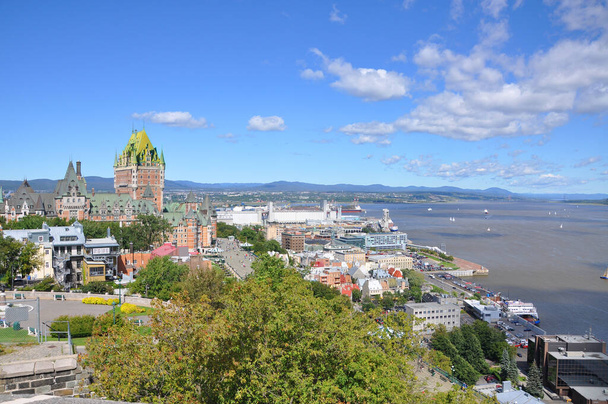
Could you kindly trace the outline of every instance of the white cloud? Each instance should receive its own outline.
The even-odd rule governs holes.
[[[384,136],[364,135],[359,135],[359,136],[351,138],[351,142],[355,144],[366,144],[370,143],[379,145],[383,146],[387,146],[391,144],[391,142],[388,138]]]
[[[495,18],[498,18],[502,10],[507,7],[507,0],[483,0],[481,3],[482,9],[484,13],[490,15]]]
[[[221,134],[216,136],[221,139],[225,139],[228,142],[233,143],[237,143],[236,136],[231,133],[225,133],[227,134]]]
[[[407,58],[405,52],[401,52],[400,54],[391,57],[391,61],[397,62],[401,62],[405,63],[407,62]]]
[[[395,129],[394,125],[386,123],[374,121],[367,123],[356,123],[347,125],[340,128],[339,131],[348,135],[361,134],[366,135],[377,136],[388,135],[394,133],[396,129]]]
[[[458,21],[461,17],[464,12],[463,0],[452,0],[450,7],[450,16],[453,20]]]
[[[602,160],[602,156],[593,156],[586,159],[582,160],[577,163],[572,166],[576,168],[577,168],[589,166]]]
[[[312,52],[321,57],[328,73],[338,77],[338,80],[332,83],[331,86],[354,96],[364,98],[365,101],[377,101],[401,98],[407,95],[410,87],[410,79],[397,72],[382,69],[360,68],[353,68],[351,64],[346,62],[341,59],[330,59],[317,49],[312,49]]]
[[[286,129],[283,118],[276,116],[263,117],[258,115],[254,116],[249,120],[247,128],[248,130],[257,131],[282,131]]]
[[[558,2],[557,9],[555,13],[561,20],[569,30],[582,30],[580,31],[600,30],[605,31],[607,27],[606,22],[608,19],[608,6],[605,1],[599,0],[562,0]],[[551,1],[548,3],[555,3],[555,1]]]
[[[480,25],[481,41],[480,45],[487,47],[493,47],[504,43],[510,38],[508,23],[505,19],[497,22],[488,22],[482,21]]]
[[[402,5],[403,8],[407,10],[408,9],[414,4],[415,0],[403,0]]]
[[[308,68],[301,72],[300,76],[305,79],[310,80],[320,80],[324,78],[324,75],[323,71],[319,70],[313,71],[312,69]]]
[[[373,158],[373,155],[371,154],[367,154],[364,158],[364,159],[368,160]]]
[[[399,162],[403,159],[403,156],[395,155],[393,155],[393,156],[381,159],[381,162],[386,165],[393,165]]]
[[[326,133],[329,133],[333,131],[333,126],[330,126],[328,127],[323,130],[325,134]]]
[[[151,112],[139,113],[133,113],[132,116],[135,119],[143,119],[153,123],[161,124],[172,127],[202,128],[207,128],[208,124],[205,118],[202,117],[198,119],[193,118],[189,112],[176,111],[170,112],[163,112],[149,111]]]
[[[340,16],[340,10],[335,6],[337,5],[333,4],[332,11],[330,12],[330,16],[329,20],[332,22],[336,22],[342,24],[346,23],[347,15],[343,13]]]

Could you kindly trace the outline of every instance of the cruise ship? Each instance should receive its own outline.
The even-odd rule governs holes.
[[[528,321],[534,324],[539,324],[540,320],[536,309],[533,303],[525,302],[518,300],[508,300],[502,301],[503,311],[508,315],[515,315],[519,316]]]

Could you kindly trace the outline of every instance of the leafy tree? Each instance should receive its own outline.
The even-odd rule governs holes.
[[[394,295],[390,292],[384,292],[382,296],[382,298],[380,302],[383,308],[383,309],[388,310],[393,308],[395,304]]]
[[[544,397],[542,375],[541,371],[536,364],[537,363],[532,363],[529,370],[527,384],[524,390],[532,395],[541,399]]]
[[[362,292],[358,289],[353,289],[352,292],[351,297],[353,302],[360,302],[362,297]]]
[[[181,288],[188,293],[188,296],[194,301],[199,301],[204,295],[208,299],[211,305],[216,308],[221,307],[220,299],[231,278],[226,278],[223,272],[217,266],[213,266],[212,269],[202,268],[195,268],[190,270],[182,284]]]
[[[485,358],[489,359],[495,362],[500,360],[504,349],[510,349],[510,347],[506,341],[504,332],[490,326],[486,321],[476,320],[473,324],[474,331],[477,336],[484,354]]]
[[[214,308],[203,298],[195,303],[179,294],[167,305],[158,304],[151,320],[152,335],[142,336],[127,327],[109,329],[107,337],[92,338],[88,343],[85,361],[95,372],[94,392],[110,399],[147,402],[186,403],[193,402],[228,403],[276,402],[281,403],[328,403],[332,402],[373,403],[428,403],[432,400],[418,388],[409,363],[416,352],[411,324],[404,313],[388,316],[385,323],[393,332],[393,338],[379,338],[377,324],[367,315],[334,308],[341,305],[340,299],[324,299],[315,297],[309,283],[292,270],[279,265],[280,261],[265,259],[270,268],[258,265],[253,275],[225,290],[221,300],[221,308]]]
[[[169,257],[157,257],[150,260],[145,268],[140,271],[134,283],[131,284],[131,290],[136,293],[163,300],[171,299],[171,295],[181,290],[181,284],[188,271],[188,266],[181,264],[177,264],[171,261]]]
[[[317,297],[326,299],[330,300],[340,296],[340,292],[335,288],[328,286],[316,281],[310,281],[310,287],[312,291],[314,296]]]
[[[454,366],[454,376],[459,380],[471,386],[475,385],[477,381],[481,375],[462,357],[459,355],[457,355],[453,358],[451,358]]]
[[[103,282],[98,281],[94,281],[86,284],[81,287],[81,291],[84,293],[104,294],[106,293],[111,294],[114,292],[114,287],[110,284]]]
[[[152,246],[163,242],[168,236],[172,234],[172,226],[166,219],[153,215],[138,215],[137,217],[138,221],[130,226],[128,227],[127,236],[132,239],[136,250],[148,250]]]
[[[23,276],[29,275],[34,269],[43,265],[42,260],[39,255],[39,248],[32,242],[23,243],[10,237],[2,237],[0,234],[0,274],[9,285],[11,285],[15,275],[19,274]]]
[[[489,373],[489,367],[485,361],[484,353],[479,340],[472,326],[465,324],[461,326],[462,335],[464,340],[464,349],[460,352],[464,359],[468,361],[479,373]]]
[[[238,238],[239,231],[237,227],[221,222],[217,222],[217,237],[220,238],[227,238],[230,236],[234,236],[232,237]]]

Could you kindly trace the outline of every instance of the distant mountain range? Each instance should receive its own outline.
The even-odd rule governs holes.
[[[479,195],[484,197],[517,198],[528,198],[558,200],[599,200],[608,199],[608,194],[516,194],[504,189],[494,187],[482,190],[476,189],[466,189],[448,186],[438,187],[411,186],[403,187],[393,187],[380,184],[364,185],[343,184],[325,185],[299,182],[279,181],[268,183],[200,183],[184,180],[165,180],[165,187],[166,191],[231,191],[289,192],[336,192],[359,193],[407,193]],[[95,176],[86,177],[88,190],[94,189],[98,192],[114,192],[114,179]],[[27,180],[34,190],[41,192],[53,192],[57,181],[48,179]],[[5,191],[15,191],[23,181],[0,180],[0,185]]]

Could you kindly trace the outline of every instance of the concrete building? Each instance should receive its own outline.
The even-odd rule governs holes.
[[[285,249],[291,251],[297,252],[301,252],[305,250],[305,235],[300,232],[285,232],[281,234],[281,246]]]
[[[482,305],[478,300],[466,299],[464,302],[464,307],[467,312],[476,318],[484,321],[490,323],[497,323],[500,319],[501,310],[497,307],[493,305]]]
[[[597,395],[596,389],[608,389],[608,357],[606,353],[606,343],[590,335],[535,335],[534,360],[542,371],[545,386],[549,388],[561,396],[568,396],[574,401],[575,395],[578,403],[587,403],[587,399],[592,400],[584,394]]]
[[[420,331],[429,329],[429,326],[444,325],[448,331],[460,326],[460,309],[458,305],[452,304],[441,304],[432,302],[434,303],[409,303],[404,305],[406,313],[423,320],[422,323],[414,325],[414,331]]]
[[[401,269],[413,269],[413,258],[405,255],[397,254],[375,254],[368,256],[368,261],[376,264],[380,268],[386,268],[390,266]]]
[[[365,235],[365,247],[368,249],[384,250],[397,249],[406,250],[407,244],[407,234],[400,232],[391,232],[389,233],[371,233]]]

